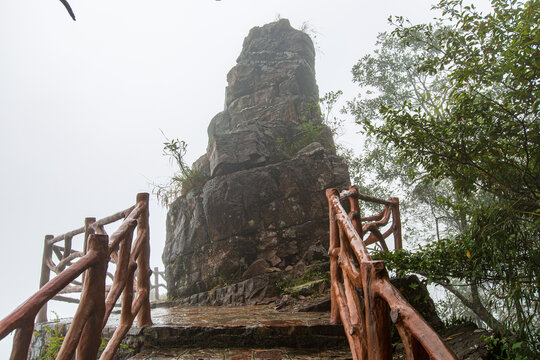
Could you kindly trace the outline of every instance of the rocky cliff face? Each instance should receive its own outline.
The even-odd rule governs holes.
[[[331,133],[321,120],[318,110],[318,88],[315,81],[313,44],[306,34],[292,28],[287,20],[283,19],[270,24],[252,29],[244,41],[243,48],[236,65],[227,76],[225,108],[211,120],[208,129],[209,142],[206,152],[192,167],[207,178],[203,186],[191,190],[173,203],[167,216],[167,237],[163,257],[170,296],[174,298],[183,297],[209,290],[222,285],[239,282],[270,273],[275,274],[295,266],[300,262],[307,264],[323,257],[328,246],[328,232],[327,205],[323,190],[330,187],[344,188],[349,182],[348,170],[342,159],[336,156]]]

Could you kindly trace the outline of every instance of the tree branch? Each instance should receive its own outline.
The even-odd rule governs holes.
[[[494,318],[492,314],[488,312],[481,302],[478,291],[478,288],[476,284],[470,284],[471,295],[472,299],[469,299],[463,294],[459,291],[451,284],[443,280],[436,280],[437,284],[438,283],[457,297],[463,304],[474,312],[481,320],[487,324],[494,330],[500,334],[504,334],[504,327],[498,320]]]
[[[76,20],[75,15],[70,5],[67,1],[68,0],[60,0],[60,1],[64,6],[73,20],[75,21]]]
[[[494,330],[500,334],[504,334],[504,326],[496,319],[493,316],[483,305],[480,298],[477,284],[474,283],[470,285],[473,306],[472,310],[485,322]]]

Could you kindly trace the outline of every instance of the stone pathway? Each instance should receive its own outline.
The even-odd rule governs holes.
[[[270,306],[262,305],[230,307],[222,306],[188,306],[158,307],[152,310],[152,318],[155,324],[165,325],[186,326],[223,326],[227,327],[242,326],[267,326],[271,325],[280,326],[325,326],[329,325],[329,312],[299,312],[293,313],[276,311],[273,305]]]
[[[150,350],[142,352],[135,356],[130,358],[130,360],[170,360],[174,359],[183,360],[214,359],[225,359],[244,360],[253,359],[264,360],[299,359],[329,359],[340,360],[351,359],[351,355],[349,351],[340,349],[317,351],[319,350],[281,348],[275,349],[194,349],[177,348],[179,349],[154,350]]]
[[[329,324],[329,312],[287,312],[277,311],[271,306],[215,307],[177,306],[166,307],[162,305],[152,310],[154,325],[146,328],[133,327],[126,337],[124,342],[129,348],[121,348],[116,359],[155,360],[238,359],[334,359],[339,360],[352,359],[342,326]],[[487,351],[485,337],[491,335],[489,331],[478,329],[473,324],[464,324],[447,329],[441,333],[442,337],[454,351],[459,359],[475,360],[485,358]],[[118,314],[113,314],[104,332],[104,338],[110,338],[118,322]],[[402,344],[396,344],[394,359],[404,359]],[[43,347],[43,337],[35,337],[33,345],[34,350]],[[70,323],[70,319],[62,319],[58,324],[65,331]],[[45,323],[37,326],[37,332],[43,326],[56,326],[56,323]],[[36,352],[32,358],[39,358]]]
[[[132,350],[130,359],[137,360],[182,359],[351,359],[348,345],[342,326],[329,324],[329,312],[280,312],[269,306],[215,307],[176,306],[172,307],[157,307],[152,310],[153,326],[142,328],[132,328],[126,337],[125,342]],[[105,336],[111,335],[118,321],[118,315],[112,315],[105,330]]]

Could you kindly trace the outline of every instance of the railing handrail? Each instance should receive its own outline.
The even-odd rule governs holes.
[[[99,359],[106,360],[112,359],[135,318],[139,327],[152,325],[149,299],[150,285],[148,204],[149,193],[137,194],[136,204],[128,209],[98,221],[92,218],[85,219],[85,253],[88,239],[88,253],[71,265],[69,260],[61,263],[72,255],[70,235],[79,230],[66,233],[58,237],[65,241],[64,252],[63,259],[55,268],[63,267],[56,277],[49,281],[49,270],[54,265],[50,257],[55,248],[52,235],[45,238],[40,290],[0,322],[0,339],[16,329],[11,360],[26,360],[34,326],[34,319],[42,314],[48,300],[64,297],[57,295],[79,276],[83,275],[81,300],[58,355],[57,359],[70,360],[77,350],[77,360],[95,359],[101,342],[101,333],[118,298],[122,295],[122,308],[120,318],[120,323]],[[106,292],[107,265],[111,256],[116,258],[116,272],[108,296]],[[102,226],[125,217],[123,224],[109,237]],[[137,228],[137,236],[133,243],[133,234]],[[67,298],[62,300],[74,301],[77,299]],[[135,279],[135,269],[138,275]]]
[[[389,322],[393,320],[398,330],[408,359],[426,359],[430,357],[435,360],[458,359],[455,355],[420,315],[391,283],[382,261],[372,261],[363,238],[363,229],[374,230],[361,225],[358,202],[359,194],[356,187],[350,187],[343,197],[336,189],[327,189],[326,194],[329,205],[330,233],[331,283],[331,323],[342,322],[351,348],[353,359],[392,359],[392,352]],[[393,224],[393,233],[401,236],[399,211],[397,207],[393,219],[398,224]],[[349,198],[351,213],[347,214],[339,200]],[[400,201],[393,197],[385,206],[395,207]],[[364,306],[361,305],[360,297],[356,289],[362,290]]]
[[[11,313],[0,321],[0,338],[4,338],[8,334],[19,326],[19,324],[30,319],[33,321],[39,310],[44,304],[58,293],[74,279],[76,278],[89,267],[93,264],[97,258],[97,253],[93,252],[86,255],[80,259],[68,269],[53,279],[33,295],[24,302]]]
[[[354,186],[350,188],[351,189],[340,191],[339,196],[340,200],[343,201],[349,198],[350,197],[356,197],[357,199],[369,202],[385,205],[391,205],[394,203],[391,199],[390,201],[382,199],[368,195],[360,193],[357,188]]]
[[[58,236],[48,235],[45,237],[40,284],[40,287],[47,283],[50,277],[50,271],[58,274],[71,264],[73,260],[84,255],[86,251],[88,236],[93,233],[106,234],[104,226],[115,222],[124,218],[124,220],[117,230],[110,237],[109,254],[114,256],[114,252],[125,233],[128,227],[136,227],[136,220],[144,210],[145,202],[138,199],[136,204],[124,210],[98,220],[91,217],[85,218],[85,225],[81,228],[70,231]],[[72,242],[74,237],[84,233],[83,247],[83,251],[76,251],[72,249]],[[37,318],[37,322],[47,322],[47,308],[46,304],[38,314]],[[70,303],[79,303],[78,298],[57,296],[52,299]],[[65,293],[74,293],[82,291],[82,283],[78,283],[71,287],[67,287]],[[52,256],[54,252],[59,260],[58,264],[54,264]],[[55,245],[59,241],[65,241],[65,247]],[[106,290],[111,290],[109,285]]]
[[[92,226],[102,226],[110,224],[115,222],[121,219],[126,217],[126,215],[132,212],[136,205],[118,212],[114,214],[98,220]],[[77,235],[83,234],[85,231],[85,226],[79,228],[65,233],[49,239],[47,243],[51,245],[64,240],[67,238],[71,238]]]
[[[384,251],[388,251],[388,247],[385,240],[389,235],[394,234],[394,249],[402,249],[401,222],[399,208],[399,199],[393,196],[389,201],[381,199],[368,195],[360,193],[356,186],[350,186],[348,190],[344,190],[339,193],[339,200],[342,201],[349,199],[350,204],[355,208],[351,210],[350,216],[353,224],[360,224],[363,222],[372,221],[364,226],[358,225],[358,231],[361,238],[364,232],[371,231],[370,237],[364,241],[365,245],[370,245],[374,243],[379,242]],[[385,207],[380,213],[373,216],[365,217],[360,217],[360,211],[357,200],[384,205]],[[392,218],[393,226],[384,233],[380,233],[379,228],[387,225],[391,217]],[[357,201],[350,201],[355,198]]]

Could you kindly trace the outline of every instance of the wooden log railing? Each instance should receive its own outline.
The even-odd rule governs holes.
[[[58,236],[48,235],[45,236],[40,281],[40,288],[44,286],[49,280],[51,276],[51,272],[57,275],[62,272],[65,268],[71,265],[74,260],[81,257],[87,252],[88,240],[90,234],[95,233],[97,228],[98,233],[105,234],[104,226],[108,225],[125,218],[135,209],[135,205],[129,208],[116,213],[112,215],[96,221],[96,218],[91,217],[85,218],[84,226]],[[74,293],[79,293],[83,290],[82,281],[74,280],[60,292],[61,294]],[[79,303],[79,299],[71,297],[56,295],[51,299],[71,303]],[[45,304],[38,314],[37,321],[39,323],[47,321],[47,304]],[[73,250],[73,244],[74,238],[79,235],[83,235],[81,251]],[[113,276],[108,272],[108,277],[113,281]],[[105,287],[107,292],[110,290],[110,285]],[[63,241],[63,247],[57,244]],[[55,263],[54,257],[57,258],[58,264]],[[110,261],[114,264],[114,256]]]
[[[371,261],[366,245],[378,241],[386,249],[385,238],[394,233],[395,249],[401,248],[401,225],[399,215],[399,202],[397,197],[387,201],[360,194],[355,186],[340,194],[336,189],[327,189],[326,194],[329,205],[330,232],[331,288],[331,323],[343,323],[354,360],[392,360],[392,350],[390,320],[394,323],[402,340],[407,359],[412,360],[435,359],[433,360],[458,359],[455,355],[435,332],[392,284],[382,261]],[[358,199],[385,205],[385,210],[376,216],[361,218]],[[393,219],[392,227],[383,234],[379,231],[379,227],[387,226],[389,218]],[[350,211],[348,215],[342,205],[341,200],[349,199]],[[361,221],[367,221],[363,226]]]
[[[36,317],[42,316],[48,300],[64,298],[58,293],[76,291],[81,291],[81,296],[77,310],[56,359],[71,360],[75,354],[77,360],[96,360],[101,341],[101,333],[118,299],[122,294],[120,321],[119,325],[101,355],[100,360],[109,360],[113,358],[122,340],[132,325],[135,318],[139,327],[152,325],[149,300],[151,271],[149,265],[150,246],[149,241],[148,205],[149,193],[137,194],[135,205],[110,217],[96,221],[92,218],[87,218],[84,227],[56,237],[46,235],[40,284],[40,290],[0,322],[0,340],[15,330],[11,360],[26,360]],[[71,248],[73,236],[84,233],[84,250],[78,253]],[[110,237],[106,234],[103,226],[123,218],[125,220]],[[117,266],[111,285],[106,286],[106,278],[111,275],[106,271],[111,257]],[[55,265],[52,259],[53,252],[61,261]],[[53,271],[58,274],[51,280],[49,271]],[[60,247],[53,244],[64,240],[64,246]],[[82,281],[75,280],[82,275]],[[136,236],[133,242],[133,236],[136,229]]]
[[[160,278],[164,281],[166,282],[165,273],[164,271],[159,271],[159,267],[154,267],[153,273],[154,277],[153,284],[151,284],[151,288],[154,292],[154,299],[156,300],[160,300],[159,288],[161,287],[167,290],[167,286],[165,284],[161,284],[160,282]]]
[[[385,240],[392,234],[394,238],[394,249],[402,249],[402,243],[401,224],[399,208],[399,198],[393,197],[388,201],[359,193],[355,186],[352,186],[347,190],[342,191],[339,196],[341,201],[354,197],[356,201],[350,202],[351,209],[349,215],[351,221],[359,231],[361,238],[367,231],[371,234],[364,240],[364,244],[367,246],[378,242],[385,251],[389,250]],[[361,217],[358,200],[384,205],[384,209],[379,214],[367,217]],[[382,234],[379,229],[386,227],[390,219],[392,219],[392,225]],[[365,223],[362,227],[361,223]]]

